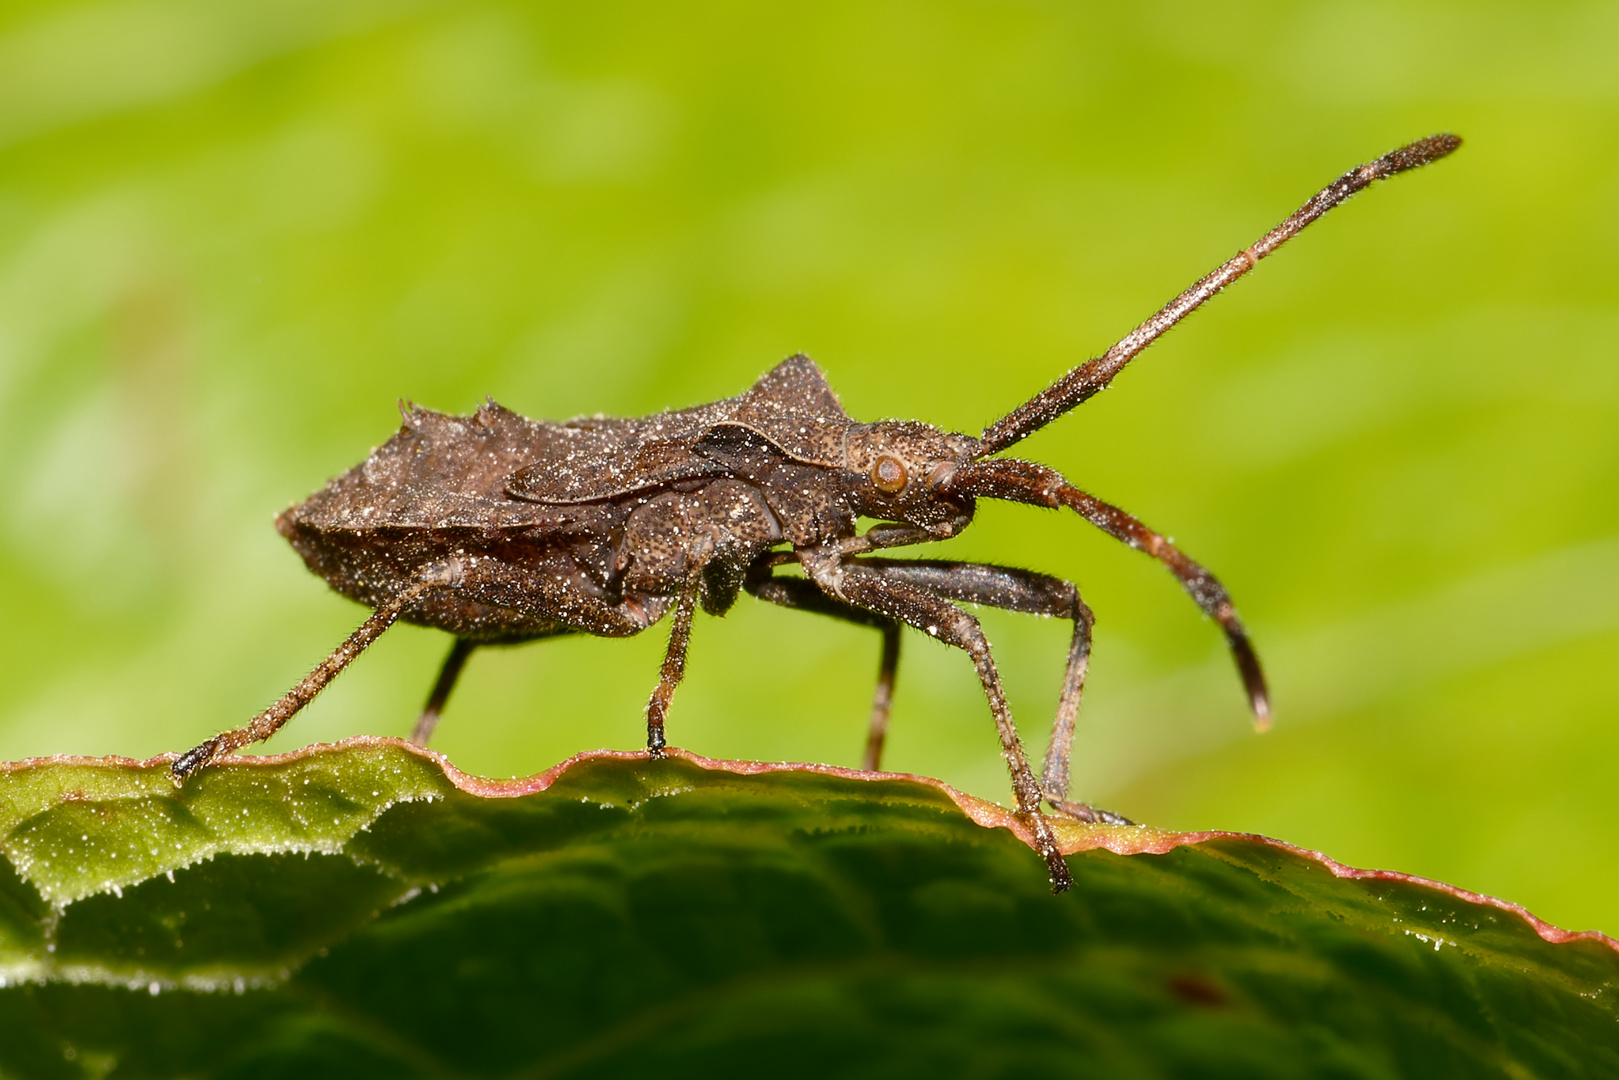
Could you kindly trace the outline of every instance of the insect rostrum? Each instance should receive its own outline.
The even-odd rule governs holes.
[[[1079,366],[973,438],[912,421],[858,422],[847,415],[818,367],[802,355],[783,361],[738,398],[637,419],[594,418],[552,423],[529,420],[492,403],[463,418],[407,405],[401,430],[367,459],[276,519],[277,527],[317,575],[375,612],[330,657],[250,724],[210,739],[172,762],[176,782],[228,753],[273,734],[397,619],[449,631],[456,639],[412,738],[426,742],[469,652],[479,644],[516,642],[575,633],[629,637],[673,614],[668,650],[647,710],[648,747],[663,751],[667,708],[682,673],[695,608],[723,615],[744,591],[766,601],[880,629],[884,647],[864,764],[877,768],[903,624],[966,651],[977,669],[1011,775],[1018,813],[1033,833],[1059,892],[1071,879],[1040,805],[1086,819],[1110,816],[1068,800],[1068,761],[1090,648],[1091,614],[1072,584],[1048,575],[990,564],[882,558],[870,552],[953,537],[971,522],[979,498],[1072,509],[1099,529],[1161,561],[1226,635],[1257,720],[1268,721],[1269,707],[1261,668],[1227,592],[1211,574],[1132,516],[1089,495],[1043,464],[996,456],[1097,392],[1151,342],[1322,214],[1372,182],[1444,157],[1461,144],[1452,134],[1417,141],[1343,175],[1255,243],[1200,280],[1102,355]],[[1043,775],[1036,779],[1018,737],[986,639],[963,603],[1066,618],[1075,624]],[[794,561],[804,577],[777,575],[777,568]],[[859,534],[860,516],[881,522]]]

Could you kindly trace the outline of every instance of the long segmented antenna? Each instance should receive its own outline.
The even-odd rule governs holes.
[[[1171,541],[1128,513],[1075,487],[1053,468],[1013,458],[972,463],[958,470],[949,480],[948,490],[960,496],[993,498],[1052,508],[1066,507],[1111,536],[1159,561],[1173,574],[1196,604],[1221,626],[1247,694],[1257,730],[1268,729],[1271,718],[1269,694],[1259,660],[1227,590],[1212,573],[1180,551]]]
[[[975,457],[982,457],[1003,451],[1051,422],[1107,386],[1126,365],[1174,325],[1228,285],[1252,270],[1255,265],[1322,215],[1376,181],[1428,164],[1452,153],[1461,145],[1461,138],[1449,133],[1434,135],[1412,143],[1350,171],[1328,185],[1275,228],[1182,293],[1101,355],[1071,370],[1034,397],[985,429]]]

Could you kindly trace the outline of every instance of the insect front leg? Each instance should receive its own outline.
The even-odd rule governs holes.
[[[463,570],[459,560],[449,559],[425,568],[418,579],[377,610],[320,664],[273,705],[243,727],[221,733],[180,756],[170,766],[171,778],[178,784],[203,767],[236,750],[272,736],[395,622],[406,609],[430,589],[457,584]]]
[[[897,621],[836,599],[806,579],[771,576],[771,561],[759,560],[751,567],[743,586],[751,595],[787,608],[814,612],[860,625],[878,628],[883,636],[877,681],[862,763],[866,772],[879,770],[889,721],[899,653],[900,625]]]
[[[1090,656],[1094,617],[1073,583],[1047,574],[990,564],[951,561],[871,558],[857,560],[861,565],[881,568],[890,579],[906,582],[944,599],[1012,611],[1071,620],[1074,624],[1059,701],[1044,761],[1041,785],[1046,802],[1064,814],[1082,821],[1129,825],[1128,819],[1101,809],[1068,800],[1070,754]]]
[[[808,549],[798,552],[806,572],[820,587],[847,603],[902,621],[968,653],[975,665],[993,717],[1012,780],[1018,813],[1033,835],[1037,849],[1048,865],[1054,892],[1067,891],[1073,881],[1049,824],[1039,811],[1043,796],[1017,732],[989,646],[977,620],[954,604],[889,572],[888,567],[845,560],[827,551]]]

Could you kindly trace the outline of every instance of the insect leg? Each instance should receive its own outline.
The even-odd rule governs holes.
[[[886,576],[912,584],[942,598],[1016,612],[1069,619],[1074,625],[1057,709],[1044,761],[1041,785],[1046,801],[1066,815],[1082,821],[1129,825],[1129,820],[1111,812],[1068,800],[1070,756],[1091,648],[1094,616],[1071,582],[1041,573],[989,564],[950,561],[871,558],[859,560],[862,565],[882,567]]]
[[[900,637],[898,624],[891,622],[882,627],[883,641],[867,739],[861,766],[864,770],[874,772],[879,770],[887,733],[899,655]]]
[[[430,566],[418,580],[376,611],[322,662],[278,701],[243,727],[223,732],[181,755],[170,766],[171,777],[177,785],[199,769],[240,748],[268,738],[318,695],[321,690],[391,626],[410,605],[429,589],[455,583],[462,573],[459,563],[451,561]]]
[[[1038,809],[1044,796],[1020,740],[987,641],[977,620],[954,604],[890,573],[886,567],[865,565],[808,549],[799,554],[806,571],[816,583],[833,595],[852,604],[904,622],[967,652],[974,662],[992,714],[1012,780],[1018,813],[1033,835],[1037,849],[1047,863],[1054,891],[1066,891],[1073,882],[1049,825]]]
[[[672,622],[670,638],[665,657],[660,670],[660,680],[649,701],[646,711],[648,749],[653,757],[661,757],[666,746],[665,719],[673,693],[683,677],[692,623],[700,591],[701,569],[700,564],[681,592]]]
[[[444,662],[426,703],[409,736],[409,741],[420,746],[426,746],[436,728],[448,699],[476,643],[463,638],[457,638]]]
[[[899,653],[899,623],[876,613],[851,605],[830,596],[810,581],[798,578],[780,578],[769,575],[769,562],[755,562],[743,585],[751,595],[787,608],[810,611],[881,630],[883,637],[879,668],[862,768],[871,772],[879,769],[888,726]]]

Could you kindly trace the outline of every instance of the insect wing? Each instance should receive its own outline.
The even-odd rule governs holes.
[[[773,455],[820,467],[833,467],[841,461],[843,440],[852,423],[819,368],[804,356],[791,357],[776,366],[743,395],[713,404],[634,420],[586,420],[546,426],[545,437],[537,442],[527,463],[508,478],[505,492],[515,499],[546,504],[568,504],[606,500],[683,481],[749,473],[731,471],[727,460],[737,452],[763,466],[758,454]],[[756,438],[739,440],[741,430],[752,431]]]
[[[553,429],[554,436],[535,448],[529,463],[506,480],[506,494],[525,501],[552,504],[568,504],[603,500],[680,481],[724,475],[724,467],[692,450],[691,444],[698,431],[688,431],[675,438],[644,438],[634,421],[587,427],[560,426]]]

